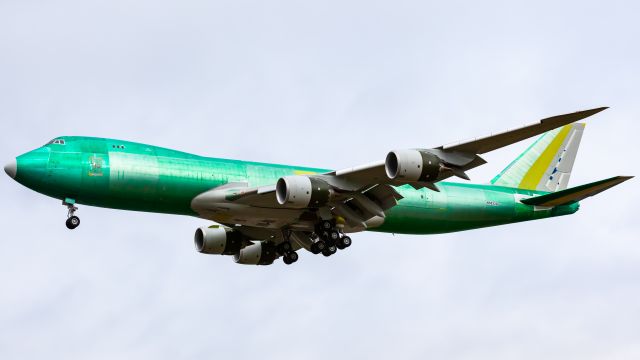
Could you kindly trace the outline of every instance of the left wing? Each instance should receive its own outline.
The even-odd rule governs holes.
[[[547,118],[527,126],[457,144],[425,149],[394,150],[388,153],[385,160],[323,174],[283,176],[274,185],[250,188],[239,184],[217,188],[196,197],[191,206],[195,208],[216,208],[223,204],[228,207],[242,205],[251,207],[255,211],[273,215],[274,210],[282,211],[282,216],[267,223],[256,223],[251,226],[276,229],[288,228],[300,231],[312,231],[319,219],[332,219],[337,215],[345,220],[347,231],[360,231],[384,218],[386,211],[396,205],[402,196],[395,190],[395,186],[409,185],[417,189],[425,187],[438,192],[437,182],[453,176],[469,180],[466,171],[486,163],[487,162],[478,155],[506,146],[596,114],[607,107],[593,109]],[[232,218],[225,223],[234,223]]]

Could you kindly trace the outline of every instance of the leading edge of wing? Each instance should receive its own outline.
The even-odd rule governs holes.
[[[538,122],[523,127],[476,139],[452,145],[447,145],[440,147],[446,151],[458,151],[467,153],[480,154],[495,150],[543,133],[568,124],[584,119],[609,108],[607,107],[600,107],[593,109],[555,116],[543,119]]]

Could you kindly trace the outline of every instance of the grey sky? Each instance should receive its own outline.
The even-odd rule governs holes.
[[[91,135],[145,142],[210,156],[338,168],[383,158],[389,149],[442,144],[502,130],[548,116],[599,106],[613,107],[589,120],[570,185],[618,175],[640,175],[635,152],[639,127],[640,39],[639,4],[627,1],[519,2],[332,1],[314,2],[276,1],[1,1],[0,6],[0,161],[7,161],[59,135]],[[240,266],[229,258],[196,254],[192,242],[193,230],[207,222],[196,218],[117,211],[81,206],[82,226],[71,233],[64,226],[65,210],[57,201],[30,191],[3,175],[0,184],[4,206],[0,249],[0,359],[227,358],[287,358],[324,359],[331,357],[482,359],[627,359],[640,357],[640,250],[637,205],[640,201],[638,178],[586,202],[574,216],[438,236],[408,236],[368,233],[354,234],[354,246],[330,258],[303,253],[299,262],[289,268],[280,262],[268,267]],[[523,143],[487,155],[488,164],[471,172],[473,182],[486,182],[527,146]]]

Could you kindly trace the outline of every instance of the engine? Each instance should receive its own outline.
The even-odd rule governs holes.
[[[195,246],[198,252],[208,254],[215,254],[230,255],[237,254],[240,250],[243,244],[244,236],[236,231],[230,230],[217,226],[210,227],[201,227],[196,230],[194,237]]]
[[[276,196],[279,204],[292,208],[321,207],[327,204],[333,195],[333,191],[325,181],[305,176],[285,176],[278,180],[276,186]]]
[[[235,256],[235,262],[239,264],[256,265],[270,265],[278,256],[275,245],[269,242],[263,242],[257,242],[242,249]]]
[[[396,150],[388,153],[385,162],[385,170],[388,178],[393,180],[416,181],[425,181],[430,182],[436,180],[441,170],[441,159],[437,156],[428,152],[415,150]]]

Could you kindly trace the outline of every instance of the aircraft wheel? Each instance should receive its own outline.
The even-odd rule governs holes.
[[[80,224],[80,219],[76,216],[72,216],[67,219],[65,224],[68,229],[73,229],[77,228]]]
[[[322,254],[326,257],[328,257],[332,255],[334,253],[329,250],[331,248],[329,247],[328,247],[323,250],[322,249]]]
[[[342,246],[342,249],[346,248],[350,246],[351,246],[352,242],[351,238],[347,236],[343,236],[338,242],[339,247]]]
[[[325,241],[321,240],[319,240],[311,245],[311,252],[315,254],[319,254],[320,253],[326,248],[326,244]]]
[[[320,224],[321,229],[327,231],[333,228],[333,225],[331,221],[327,220],[322,220]]]
[[[298,259],[299,258],[297,253],[295,252],[287,252],[283,257],[283,262],[288,265],[289,265],[296,262]]]
[[[290,242],[286,241],[279,244],[278,243],[277,249],[280,254],[285,254],[291,251],[292,250],[292,246]]]
[[[319,254],[322,250],[321,251],[317,243],[313,243],[310,248],[310,251],[314,254]]]
[[[331,241],[336,242],[340,239],[340,233],[336,230],[331,230],[329,233],[329,237]]]

